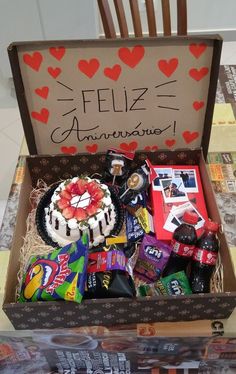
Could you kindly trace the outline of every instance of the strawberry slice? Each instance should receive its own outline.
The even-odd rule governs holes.
[[[79,221],[83,221],[83,220],[87,219],[88,216],[86,211],[82,208],[76,208],[75,214],[75,218]]]
[[[97,191],[98,190],[100,190],[100,186],[99,185],[96,181],[93,181],[87,184],[87,189],[90,195]]]
[[[65,190],[66,188],[66,192],[67,190],[70,194],[72,191],[71,191],[74,185],[74,183],[70,183],[66,186]]]
[[[90,216],[91,216],[97,213],[97,209],[98,209],[96,205],[96,202],[94,205],[93,201],[86,209],[87,214]]]
[[[70,219],[74,217],[75,211],[77,209],[71,206],[69,207],[65,207],[67,208],[63,209],[62,215],[67,219]]]
[[[100,189],[98,190],[96,190],[92,196],[93,200],[98,202],[99,201],[104,197],[104,192]]]
[[[77,182],[77,187],[79,195],[83,195],[86,191],[87,190],[87,186],[88,182],[84,179],[79,179]]]
[[[101,201],[94,201],[94,199],[91,203],[93,207],[96,207],[97,211],[100,207],[101,209],[102,203]]]
[[[66,190],[62,190],[59,195],[60,197],[66,199],[70,201],[72,197],[70,193],[65,189]]]
[[[63,210],[64,209],[70,205],[70,201],[66,199],[62,198],[59,200],[58,200],[57,204],[59,208],[59,209]]]
[[[79,189],[78,188],[77,183],[74,183],[72,187],[71,188],[71,193],[74,195],[80,195]]]

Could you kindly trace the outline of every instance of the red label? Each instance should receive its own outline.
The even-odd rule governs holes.
[[[217,258],[217,254],[218,253],[214,252],[199,248],[196,248],[193,259],[198,262],[205,264],[214,266],[216,263]]]
[[[112,251],[104,252],[97,252],[89,254],[89,258],[87,270],[88,273],[104,272],[112,270],[121,270],[126,271],[126,263],[127,261],[125,256],[123,252],[115,250],[110,250]]]
[[[172,248],[172,251],[180,256],[187,257],[192,257],[195,249],[195,247],[194,245],[190,245],[184,244],[179,242],[174,239],[173,239],[171,244]]]

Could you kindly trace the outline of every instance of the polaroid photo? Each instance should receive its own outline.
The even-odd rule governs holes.
[[[181,223],[179,224],[183,223],[183,216],[185,211],[190,211],[196,213],[198,216],[198,221],[195,227],[196,230],[200,228],[204,225],[205,220],[204,219],[194,206],[189,202],[186,203],[181,205],[171,210],[171,214]]]
[[[172,178],[170,179],[162,179],[160,180],[161,188],[165,203],[175,203],[179,202],[188,201],[188,197],[184,186],[182,178]]]
[[[170,232],[174,232],[176,228],[180,225],[180,223],[176,217],[171,213],[170,212],[163,227],[166,230]]]
[[[173,178],[172,177],[173,172],[172,168],[154,168],[155,172],[157,173],[157,177],[153,182],[152,186],[154,191],[161,191],[162,189],[161,185],[160,184],[160,180],[167,179]]]
[[[174,169],[173,172],[173,176],[176,178],[182,178],[186,192],[188,193],[192,192],[194,193],[199,192],[198,187],[196,174],[196,170],[194,169]]]

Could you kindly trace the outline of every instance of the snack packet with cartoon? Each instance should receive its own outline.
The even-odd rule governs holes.
[[[42,256],[35,256],[30,259],[28,266],[23,278],[19,300],[19,302],[65,300],[80,303],[83,297],[87,272],[88,253],[87,244],[87,239],[83,239],[78,241],[57,249],[49,254]]]

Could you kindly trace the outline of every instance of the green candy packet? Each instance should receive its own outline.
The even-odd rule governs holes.
[[[184,271],[180,271],[182,272],[175,273],[168,276],[160,279],[161,284],[163,285],[166,290],[168,295],[181,295],[192,294],[192,291],[190,287],[188,279]]]
[[[82,238],[83,239],[78,241],[57,249],[47,255],[31,257],[28,264],[27,269],[24,275],[19,299],[18,302],[41,301],[66,300],[80,303],[82,300],[84,292],[87,273],[88,252],[86,239]]]
[[[192,292],[189,283],[188,279],[184,271],[180,271],[182,272],[175,273],[163,278],[156,282],[155,283],[142,285],[138,287],[138,295],[142,297],[145,296],[158,296],[163,295],[161,296],[176,295],[184,295],[191,294]]]

